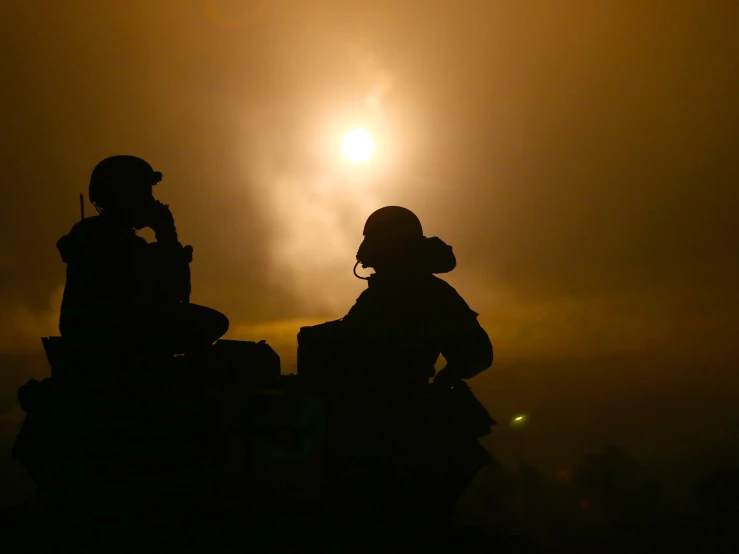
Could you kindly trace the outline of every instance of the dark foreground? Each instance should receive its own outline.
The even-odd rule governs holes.
[[[251,521],[236,521],[229,517],[188,528],[171,521],[152,521],[134,526],[111,522],[106,526],[99,526],[97,534],[83,532],[72,535],[36,506],[22,505],[8,508],[2,513],[3,551],[9,554],[34,554],[84,552],[114,553],[135,552],[326,552],[334,553],[371,551],[437,552],[497,552],[515,554],[538,552],[530,541],[523,537],[505,534],[495,529],[476,527],[459,527],[440,530],[427,529],[425,533],[419,534],[396,528],[391,533],[366,530],[348,533],[338,529],[294,526],[287,528],[285,519],[267,523],[256,518]]]

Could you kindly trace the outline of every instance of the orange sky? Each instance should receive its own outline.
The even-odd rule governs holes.
[[[194,245],[193,300],[225,311],[232,321],[232,338],[270,339],[291,369],[298,325],[343,315],[365,285],[350,274],[365,217],[379,205],[403,204],[419,214],[428,235],[438,235],[455,247],[459,268],[447,277],[475,309],[490,332],[501,367],[530,363],[534,372],[502,382],[493,370],[474,383],[491,407],[505,394],[507,410],[518,409],[503,383],[524,390],[544,381],[550,383],[549,404],[572,394],[568,382],[594,383],[584,360],[626,358],[630,372],[614,361],[603,381],[632,375],[618,398],[638,394],[659,402],[666,389],[675,399],[689,389],[717,409],[713,392],[738,386],[730,371],[706,369],[736,365],[738,317],[739,157],[739,37],[735,32],[739,7],[730,2],[455,1],[291,1],[40,0],[4,2],[0,13],[2,168],[4,184],[0,191],[0,358],[40,353],[39,335],[54,332],[64,268],[53,244],[78,218],[77,197],[97,160],[118,152],[142,156],[165,175],[157,195],[172,206],[182,241]],[[371,165],[348,166],[339,156],[341,133],[356,125],[367,125],[376,135],[379,150]],[[651,371],[667,377],[679,361],[681,371],[723,379],[643,379]],[[26,374],[23,369],[7,372],[0,383],[10,392]],[[609,394],[603,391],[579,414],[586,420]],[[561,381],[546,372],[547,364],[558,364]]]

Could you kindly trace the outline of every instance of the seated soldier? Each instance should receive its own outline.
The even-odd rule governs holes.
[[[120,155],[104,159],[93,170],[89,186],[89,198],[100,215],[86,218],[74,225],[70,233],[62,237],[56,244],[67,267],[67,277],[61,309],[60,328],[62,336],[92,344],[123,349],[141,348],[173,355],[199,345],[211,344],[225,333],[228,327],[228,318],[214,310],[188,303],[191,290],[189,264],[192,259],[192,247],[180,244],[170,208],[153,198],[153,188],[163,177],[145,161],[137,157]],[[149,243],[135,232],[146,227],[152,228],[157,241]]]

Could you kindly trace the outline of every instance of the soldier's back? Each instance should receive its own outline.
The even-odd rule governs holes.
[[[57,242],[57,246],[63,261],[67,264],[66,281],[60,316],[60,329],[62,334],[91,335],[120,332],[132,325],[131,312],[140,301],[145,290],[146,241],[136,235],[133,229],[122,229],[101,216],[88,218],[75,224],[71,231]]]

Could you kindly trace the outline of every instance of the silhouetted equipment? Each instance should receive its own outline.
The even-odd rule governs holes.
[[[299,377],[315,383],[329,383],[345,377],[347,371],[359,358],[358,346],[352,341],[345,324],[341,319],[313,326],[301,327],[298,336],[297,373]]]
[[[53,376],[40,382],[32,379],[19,390],[18,397],[27,416],[15,443],[14,456],[22,462],[37,483],[41,503],[64,528],[101,532],[110,518],[137,525],[157,525],[162,535],[183,536],[183,525],[203,530],[234,517],[254,518],[256,512],[277,522],[288,492],[278,493],[287,486],[293,491],[318,486],[317,481],[306,485],[305,472],[315,473],[310,460],[320,447],[324,425],[321,405],[280,373],[280,357],[263,341],[218,341],[210,348],[172,359],[140,379],[104,379],[105,368],[97,367],[82,379],[76,365],[96,366],[95,350],[81,349],[63,337],[42,338]],[[92,542],[105,539],[98,536],[84,539]],[[172,521],[162,524],[161,517]]]
[[[250,341],[226,340],[221,339],[209,351],[209,363],[220,372],[217,377],[227,379],[245,379],[249,382],[262,383],[268,383],[272,382],[280,377],[280,357],[265,341],[254,342]],[[249,359],[248,372],[244,372],[246,368],[244,362]]]

